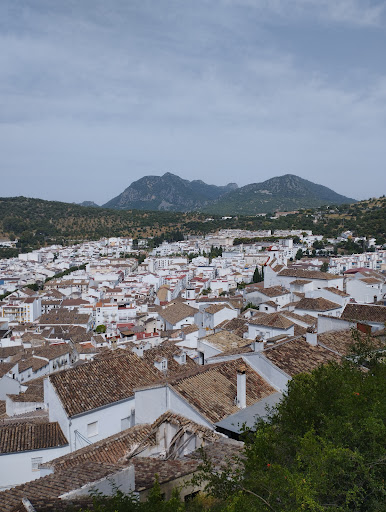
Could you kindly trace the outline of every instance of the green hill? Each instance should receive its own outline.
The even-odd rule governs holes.
[[[186,211],[191,211],[198,210],[232,190],[238,187],[235,183],[224,186],[209,185],[200,180],[189,181],[181,178],[171,173],[166,173],[162,176],[146,176],[134,182],[119,195],[106,203],[103,207],[123,210],[128,209],[153,210]]]
[[[299,177],[291,174],[272,178],[261,183],[250,184],[230,192],[218,200],[204,208],[206,212],[227,215],[233,215],[237,214],[248,215],[278,211],[293,211],[302,208],[313,208],[325,205],[352,203],[356,202],[354,199],[343,196],[324,186],[319,185]]]

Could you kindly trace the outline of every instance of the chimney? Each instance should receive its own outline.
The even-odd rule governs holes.
[[[253,344],[253,350],[256,352],[262,352],[264,349],[264,342],[261,338],[260,336],[257,336],[254,341]]]
[[[138,345],[140,346],[133,347],[132,351],[137,355],[140,357],[143,357],[144,348],[143,345]]]
[[[245,365],[241,365],[237,370],[237,406],[241,409],[245,408],[246,406],[246,369]]]
[[[306,333],[306,339],[307,343],[313,346],[317,346],[317,333],[313,327],[308,327]]]

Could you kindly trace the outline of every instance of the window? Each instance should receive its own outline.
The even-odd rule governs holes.
[[[43,458],[41,457],[34,457],[36,458],[31,458],[31,467],[32,471],[39,471],[40,464],[44,463],[43,462]]]
[[[87,425],[87,437],[89,438],[98,435],[98,420]]]

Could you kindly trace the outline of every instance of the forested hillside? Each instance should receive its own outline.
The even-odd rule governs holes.
[[[0,236],[18,240],[18,249],[22,250],[54,244],[67,244],[87,239],[94,240],[102,237],[119,236],[126,236],[134,238],[161,237],[167,239],[179,239],[190,234],[203,235],[225,228],[230,229],[235,228],[255,230],[266,229],[310,229],[315,233],[330,237],[338,236],[342,231],[351,230],[355,236],[375,237],[380,244],[386,242],[386,198],[359,202],[352,205],[342,205],[330,208],[302,210],[298,213],[271,219],[271,214],[264,216],[235,216],[224,220],[218,215],[212,215],[209,220],[206,214],[193,212],[185,213],[163,211],[117,210],[91,207],[84,207],[80,205],[20,197],[13,198],[0,198]]]

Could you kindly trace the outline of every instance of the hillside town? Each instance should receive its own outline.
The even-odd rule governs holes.
[[[212,234],[160,245],[150,250],[147,239],[109,238],[68,246],[52,246],[0,261],[0,510],[48,510],[48,504],[87,498],[92,488],[108,494],[112,482],[124,492],[135,492],[141,501],[147,498],[156,476],[167,500],[176,486],[182,488],[182,497],[188,499],[201,490],[191,482],[200,462],[201,446],[217,468],[225,458],[242,451],[242,431],[246,427],[253,429],[257,420],[266,418],[267,409],[279,403],[293,377],[331,361],[341,361],[349,355],[355,331],[371,337],[378,345],[385,340],[386,304],[386,250],[368,240],[369,253],[327,256],[316,249],[310,258],[300,255],[313,249],[322,238],[308,230],[262,231],[223,230]],[[234,244],[235,239],[254,239],[251,243]],[[341,240],[349,238],[351,233],[342,233]]]

